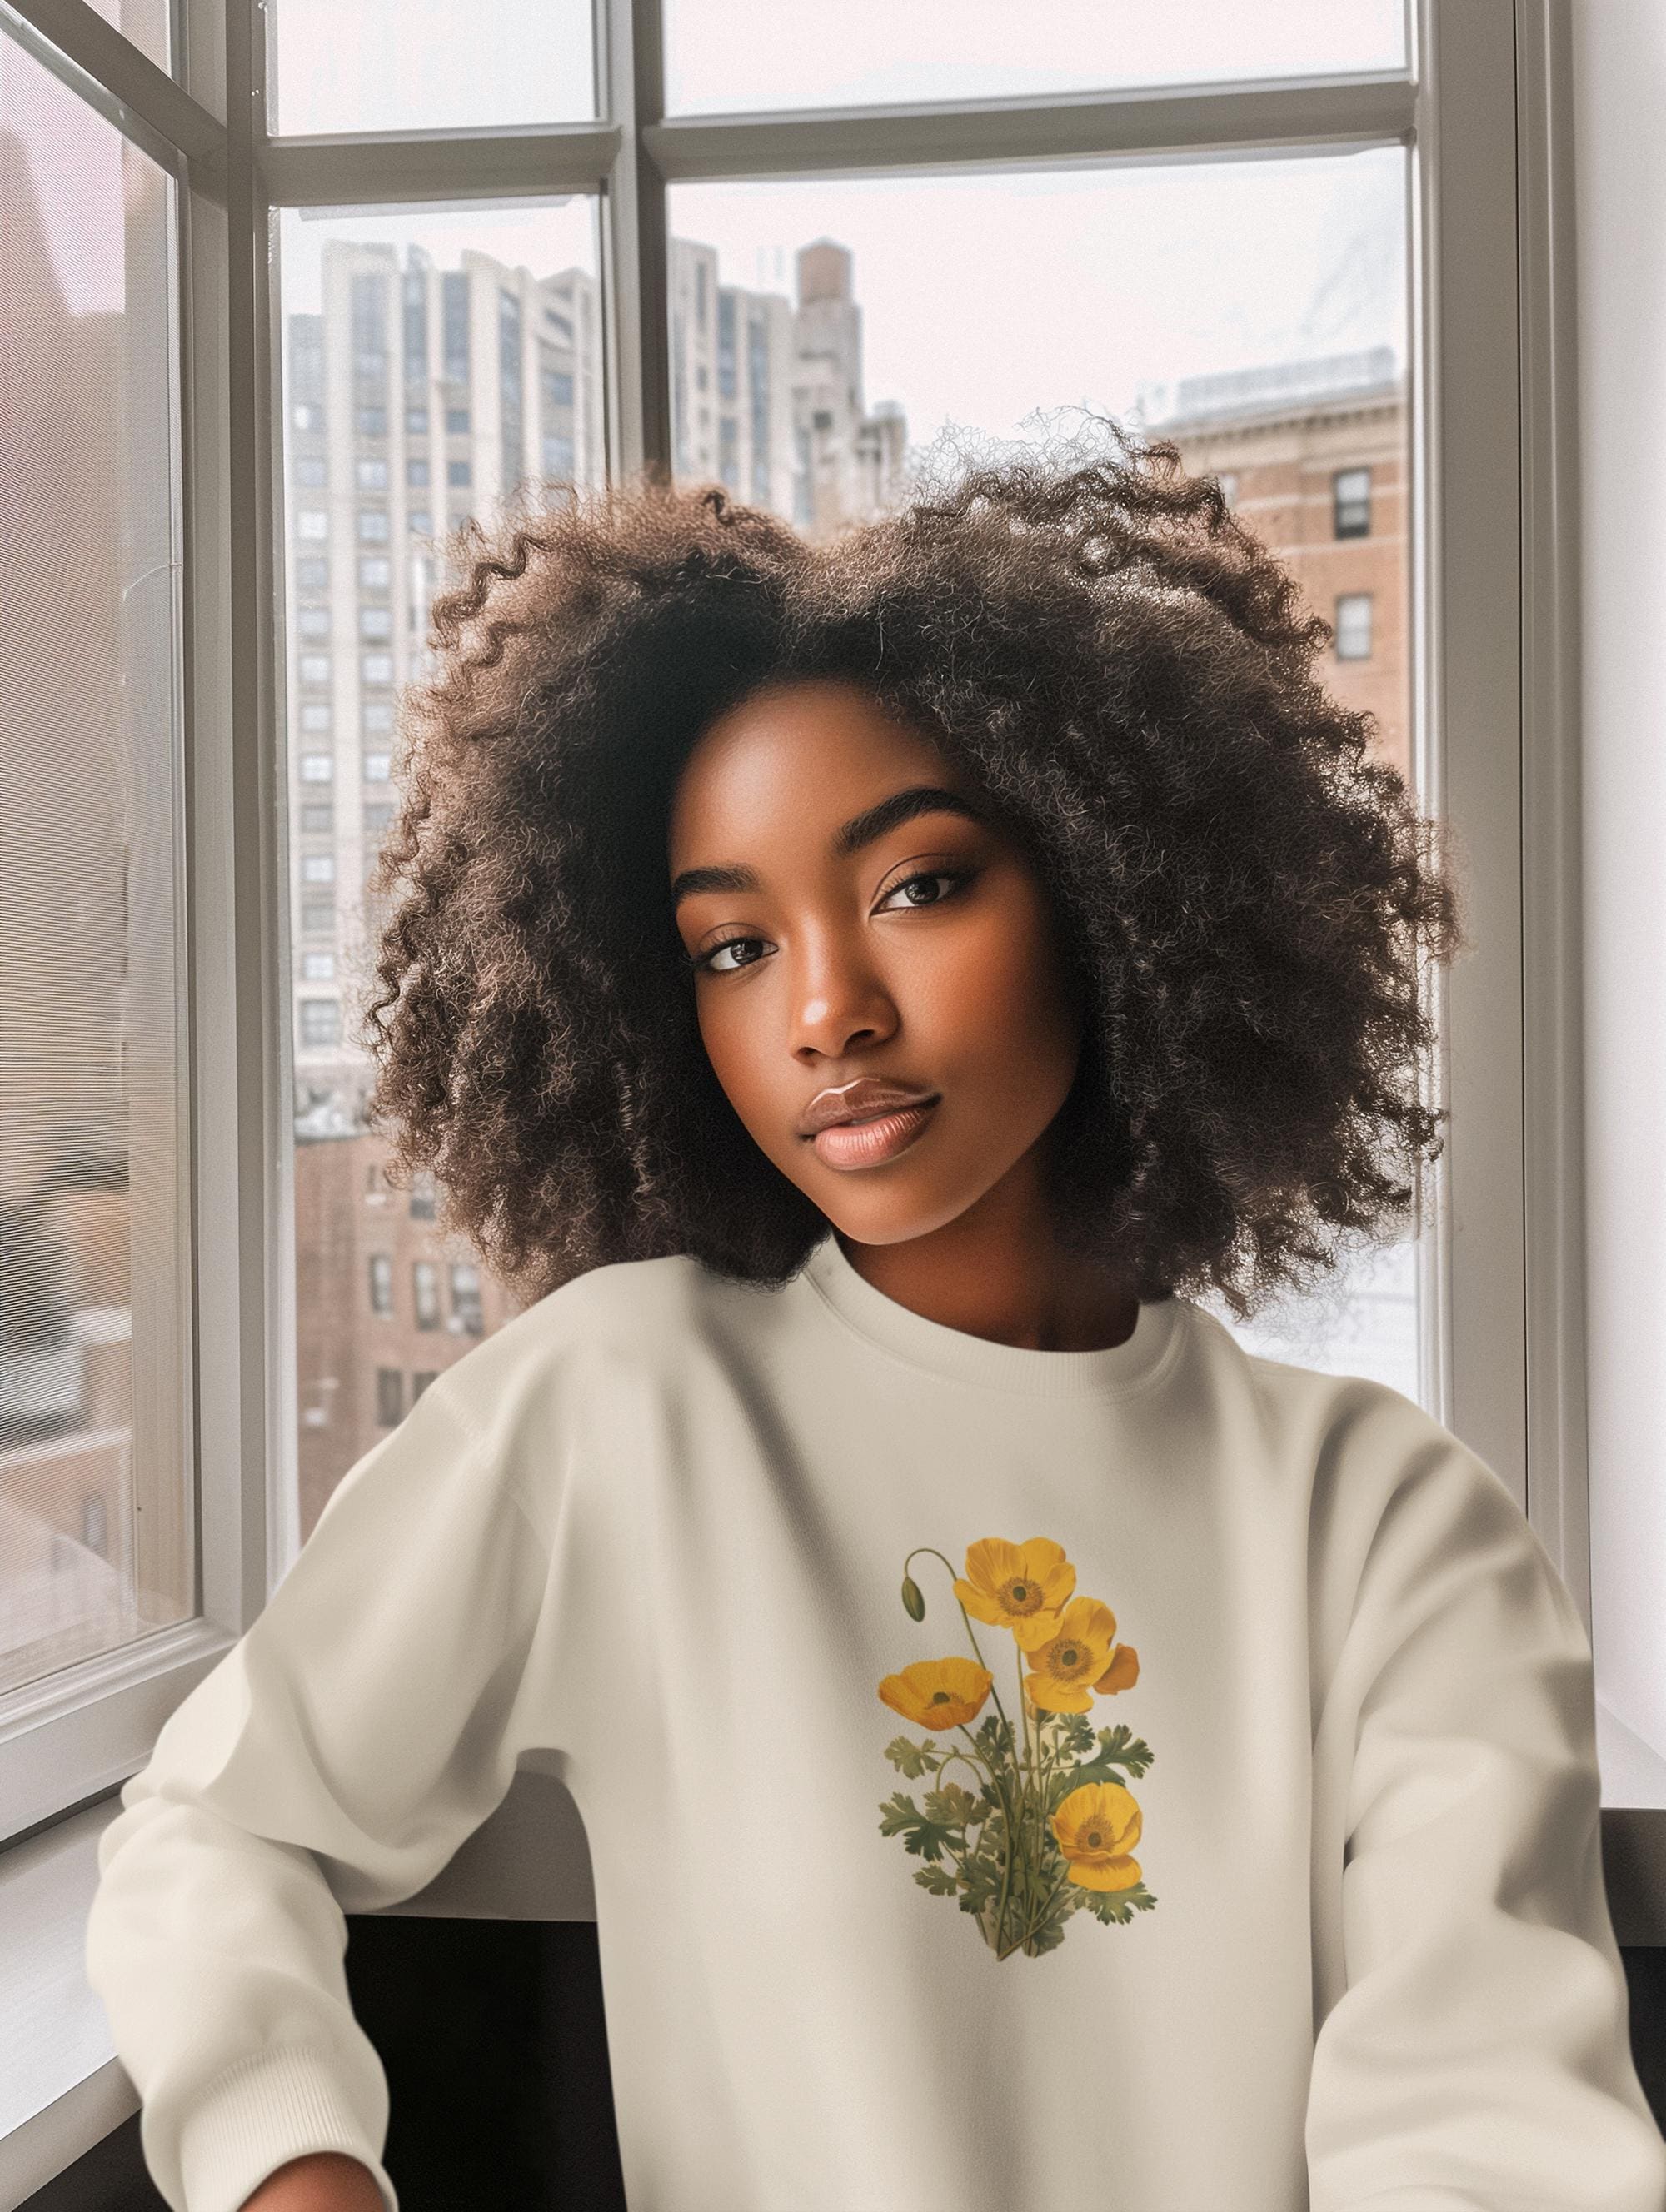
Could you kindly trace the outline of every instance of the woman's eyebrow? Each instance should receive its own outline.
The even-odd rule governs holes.
[[[836,857],[845,858],[918,815],[945,811],[979,823],[988,822],[987,813],[974,802],[945,787],[921,784],[899,790],[847,821],[834,832],[828,848]],[[746,867],[718,866],[683,870],[672,881],[671,894],[673,910],[684,897],[702,891],[751,891],[760,888],[756,872]]]

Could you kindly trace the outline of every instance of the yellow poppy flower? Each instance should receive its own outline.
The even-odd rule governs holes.
[[[1025,1689],[1033,1705],[1052,1712],[1085,1712],[1091,1709],[1093,1687],[1110,1668],[1116,1637],[1116,1619],[1110,1608],[1094,1598],[1079,1597],[1071,1601],[1052,1638],[1030,1650],[1031,1672],[1025,1678]]]
[[[1133,1646],[1118,1644],[1114,1649],[1110,1664],[1105,1672],[1093,1685],[1096,1694],[1108,1695],[1134,1686],[1139,1677],[1138,1653]]]
[[[1011,1630],[1023,1649],[1049,1641],[1057,1632],[1062,1610],[1074,1588],[1075,1572],[1060,1544],[1037,1536],[1020,1545],[994,1538],[971,1544],[966,1556],[966,1578],[955,1582],[956,1595],[970,1615],[989,1625]]]
[[[885,1703],[915,1726],[941,1730],[969,1723],[982,1708],[992,1686],[992,1674],[967,1659],[952,1656],[943,1659],[914,1663],[884,1679],[879,1686],[879,1695]]]
[[[1112,1892],[1133,1887],[1141,1878],[1140,1867],[1129,1854],[1141,1835],[1142,1818],[1136,1801],[1122,1784],[1099,1782],[1078,1788],[1064,1799],[1053,1816],[1052,1826],[1067,1864],[1070,1882],[1094,1891]]]

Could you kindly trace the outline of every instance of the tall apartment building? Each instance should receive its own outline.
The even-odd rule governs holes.
[[[599,483],[604,469],[599,301],[594,278],[575,268],[543,279],[469,251],[457,270],[441,270],[417,247],[400,262],[392,247],[332,241],[324,248],[322,313],[289,318],[285,396],[290,552],[286,582],[296,1112],[354,1126],[368,1075],[353,1018],[366,951],[362,888],[393,811],[392,754],[398,690],[425,672],[429,605],[439,583],[435,538],[528,495],[547,498],[550,486]]]
[[[1326,686],[1342,702],[1375,715],[1381,750],[1405,773],[1410,767],[1410,727],[1406,391],[1391,349],[1386,347],[1184,380],[1145,394],[1149,433],[1175,441],[1192,471],[1218,475],[1234,511],[1295,574],[1311,608],[1332,624],[1335,636],[1322,672]]]

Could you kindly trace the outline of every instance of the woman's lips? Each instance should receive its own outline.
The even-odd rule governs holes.
[[[867,1120],[832,1125],[818,1132],[812,1140],[818,1157],[828,1166],[841,1170],[864,1168],[892,1158],[915,1141],[939,1101],[934,1097],[909,1107],[887,1109]]]

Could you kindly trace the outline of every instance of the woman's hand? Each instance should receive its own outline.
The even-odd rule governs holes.
[[[364,2163],[342,2153],[312,2153],[289,2161],[271,2173],[245,2202],[240,2212],[384,2212],[384,2199],[374,2179]]]

